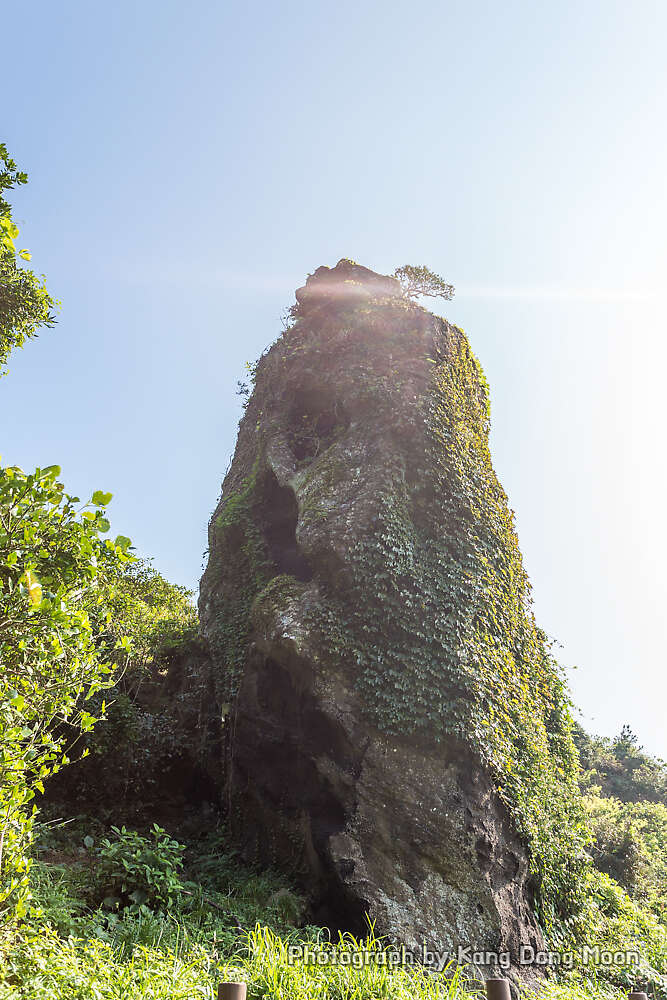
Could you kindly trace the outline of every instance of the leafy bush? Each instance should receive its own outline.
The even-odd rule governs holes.
[[[612,952],[637,953],[638,963],[618,966],[595,966],[575,963],[575,975],[585,982],[602,982],[623,990],[649,987],[657,995],[667,998],[667,928],[649,912],[636,904],[621,886],[605,873],[593,870],[588,873],[583,886],[585,903],[585,909],[576,916],[576,926],[568,929],[574,933],[570,939],[557,937],[551,944],[580,955],[582,945]]]
[[[667,806],[659,802],[622,802],[618,799],[601,796],[597,788],[584,799],[595,838],[592,854],[597,867],[611,876],[625,888],[634,900],[647,907],[661,920],[667,919]]]
[[[88,504],[81,506],[79,498],[66,494],[58,478],[60,468],[53,466],[27,474],[18,467],[0,468],[0,657],[3,667],[0,683],[0,853],[3,863],[0,878],[0,912],[22,915],[25,911],[29,864],[27,848],[30,841],[35,793],[44,791],[44,780],[67,761],[66,749],[78,732],[89,730],[96,721],[84,704],[107,684],[111,667],[99,657],[94,619],[103,620],[107,613],[105,601],[118,565],[127,559],[128,539],[102,540],[109,527],[104,511],[112,496],[96,490]]]
[[[183,853],[185,846],[173,839],[158,825],[154,824],[149,838],[143,837],[139,833],[122,828],[112,827],[115,839],[104,839],[99,850],[99,874],[108,889],[108,905],[125,904],[136,910],[144,906],[160,909],[168,909],[183,890],[180,874],[183,866]]]
[[[249,869],[230,846],[223,830],[213,832],[183,852],[184,866],[176,874],[187,876],[174,896],[168,912],[151,910],[146,902],[137,905],[127,894],[109,898],[111,879],[99,861],[99,851],[93,848],[93,838],[84,833],[96,827],[87,818],[81,818],[61,827],[41,827],[37,855],[42,859],[35,862],[31,871],[32,903],[28,918],[34,929],[46,923],[64,936],[94,937],[110,943],[117,950],[131,955],[134,945],[170,947],[176,949],[188,943],[204,945],[218,954],[229,954],[237,949],[242,927],[252,927],[259,922],[284,935],[303,922],[306,906],[302,897],[288,885],[279,873]],[[113,868],[121,878],[127,873],[116,857]],[[152,839],[140,838],[143,844],[152,847]],[[125,838],[135,843],[136,833]]]

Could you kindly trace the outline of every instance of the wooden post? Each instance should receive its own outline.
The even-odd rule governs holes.
[[[511,1000],[511,994],[509,980],[505,978],[495,978],[486,980],[486,992],[488,1000]]]
[[[218,1000],[246,1000],[247,987],[245,982],[223,982],[218,984]]]
[[[629,993],[629,1000],[648,1000],[648,995],[644,992],[634,991]]]

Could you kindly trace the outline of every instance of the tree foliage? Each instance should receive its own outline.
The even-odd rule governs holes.
[[[401,285],[404,295],[409,298],[430,297],[452,300],[454,293],[454,287],[438,275],[425,266],[405,265],[394,270],[394,275]]]
[[[105,599],[119,564],[128,558],[129,538],[102,539],[110,527],[104,511],[112,495],[96,490],[89,503],[81,506],[79,498],[67,494],[58,479],[59,467],[53,466],[27,474],[18,467],[0,468],[0,764],[0,910],[20,913],[24,911],[29,862],[27,853],[36,792],[44,792],[43,780],[67,761],[66,747],[78,732],[90,729],[96,719],[86,710],[85,701],[106,684],[110,667],[99,655],[94,622],[107,619]]]
[[[208,709],[208,693],[199,671],[198,618],[190,590],[168,582],[146,559],[136,559],[123,564],[107,589],[107,621],[100,623],[99,647],[116,666],[112,686],[92,697],[90,711],[99,718],[93,730],[82,735],[78,747],[87,751],[86,758],[55,778],[47,789],[48,805],[60,815],[68,815],[83,800],[94,815],[116,822],[146,822],[158,811],[176,761],[181,773],[196,754],[194,747],[199,737],[205,740],[208,731],[199,727],[199,707],[203,704]],[[123,642],[121,664],[117,664],[119,643]]]
[[[151,560],[138,558],[123,565],[108,594],[109,620],[104,632],[113,649],[120,638],[125,637],[129,645],[129,670],[137,675],[157,660],[165,653],[196,633],[198,621],[192,593],[186,588],[169,582],[152,564]]]
[[[17,169],[16,163],[9,157],[5,144],[0,144],[0,376],[5,367],[9,353],[15,348],[23,346],[25,340],[36,336],[39,326],[53,326],[55,303],[45,287],[44,280],[22,265],[21,261],[31,260],[28,250],[17,250],[15,242],[20,232],[12,217],[11,208],[3,193],[27,182],[27,175]]]
[[[581,779],[582,789],[590,792],[597,787],[603,796],[615,798],[623,802],[660,802],[667,807],[667,763],[646,753],[639,744],[637,737],[628,727],[624,727],[619,735],[613,739],[589,736],[579,725],[575,725],[574,732],[575,742],[579,751],[582,773]]]
[[[636,734],[626,724],[614,739],[589,736],[579,725],[575,727],[575,740],[579,749],[581,768],[580,784],[586,793],[584,800],[594,835],[592,854],[596,866],[624,887],[636,903],[651,910],[664,924],[667,920],[667,764],[644,751]]]
[[[667,925],[667,806],[658,802],[625,802],[600,795],[595,788],[585,800],[595,838],[593,858],[597,867],[608,874],[624,887],[635,901],[648,908]]]

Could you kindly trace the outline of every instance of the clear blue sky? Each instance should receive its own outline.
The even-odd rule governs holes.
[[[493,459],[513,505],[540,623],[563,644],[562,661],[579,667],[570,680],[588,728],[612,736],[628,721],[649,750],[666,757],[667,519],[664,431],[666,196],[667,4],[594,0],[553,4],[412,2],[265,3],[85,2],[8,4],[3,11],[3,138],[31,179],[13,200],[22,240],[63,305],[58,327],[15,355],[0,388],[3,461],[28,466],[59,463],[67,486],[82,495],[100,487],[113,491],[112,528],[125,534],[171,579],[195,587],[200,573],[206,526],[233,448],[240,409],[234,386],[245,365],[280,333],[280,315],[309,271],[347,256],[383,272],[405,263],[426,263],[458,287],[445,315],[466,330],[492,384]]]

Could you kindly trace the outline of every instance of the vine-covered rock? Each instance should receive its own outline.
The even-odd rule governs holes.
[[[290,327],[258,362],[232,465],[210,525],[209,562],[201,584],[200,615],[214,658],[220,709],[226,716],[226,794],[234,827],[250,852],[297,867],[330,920],[358,926],[367,912],[381,931],[413,947],[510,949],[540,940],[540,929],[560,934],[577,919],[585,842],[567,697],[556,665],[530,611],[530,592],[506,499],[490,462],[488,388],[464,333],[405,298],[396,281],[344,260],[332,269],[320,267],[297,294]]]

